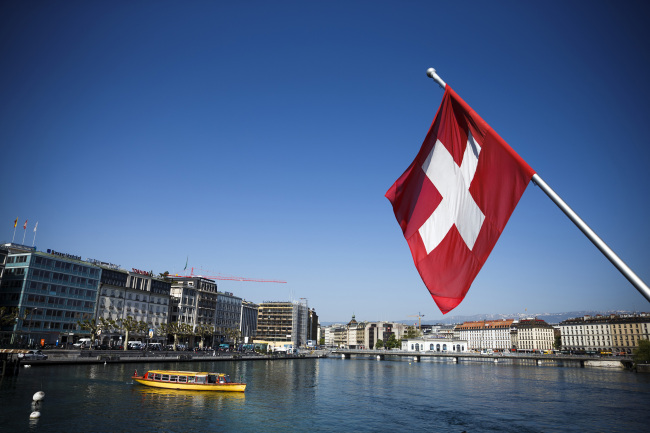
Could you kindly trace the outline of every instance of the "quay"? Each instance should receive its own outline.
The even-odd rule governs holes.
[[[633,359],[628,356],[612,356],[604,357],[584,355],[544,354],[512,353],[503,353],[483,354],[471,352],[440,352],[434,351],[418,352],[390,349],[392,350],[366,349],[333,349],[332,355],[338,356],[342,359],[349,359],[353,356],[358,357],[368,357],[375,358],[380,361],[389,358],[398,358],[407,359],[414,362],[420,362],[424,359],[447,361],[457,363],[462,361],[473,362],[515,363],[526,364],[565,366],[570,365],[578,365],[582,367],[594,367],[632,369],[634,364]]]
[[[185,351],[163,351],[115,350],[61,350],[54,349],[42,351],[48,358],[44,360],[20,360],[20,365],[41,366],[57,365],[90,364],[161,362],[181,362],[193,361],[198,362],[260,360],[281,360],[315,358],[327,357],[329,351],[316,350],[295,354],[287,354],[278,352],[266,355],[254,353],[224,352],[203,351],[199,352]]]

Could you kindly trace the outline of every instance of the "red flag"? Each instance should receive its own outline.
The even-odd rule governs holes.
[[[386,193],[409,246],[418,272],[440,310],[445,314],[460,304],[493,248],[535,171],[473,110],[447,85],[441,105],[418,154],[409,167]]]
[[[23,228],[26,229],[28,220],[26,220],[24,224]]]

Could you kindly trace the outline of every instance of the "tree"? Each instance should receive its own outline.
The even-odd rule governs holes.
[[[640,339],[638,342],[638,348],[634,350],[633,358],[635,365],[642,364],[646,364],[650,363],[650,341],[648,340]]]
[[[382,339],[378,339],[376,342],[375,347],[377,349],[382,349],[384,347],[384,343]]]
[[[408,326],[405,334],[404,339],[411,339],[418,338],[422,336],[421,332],[414,327],[416,326]]]
[[[225,328],[225,333],[227,340],[232,341],[233,341],[235,346],[237,346],[237,343],[240,336],[240,332],[238,329],[232,328]]]
[[[0,307],[0,327],[4,327],[15,323],[15,321],[18,317],[18,309],[14,307],[6,307],[2,306],[4,307]]]
[[[77,321],[77,325],[83,330],[91,331],[90,332],[93,339],[94,340],[97,335],[102,328],[101,328],[100,324],[96,323],[94,320],[90,319],[85,319],[81,321]]]
[[[135,320],[132,316],[127,316],[126,319],[121,320],[121,324],[120,329],[125,331],[124,350],[128,350],[129,333],[133,333],[137,334],[146,331],[148,325],[144,322]]]
[[[555,338],[554,345],[553,345],[556,350],[561,350],[562,344],[561,337],[560,335],[556,335]]]
[[[199,345],[200,349],[204,347],[204,342],[205,338],[214,335],[214,327],[210,325],[207,325],[203,324],[198,326],[197,327],[195,333],[200,339]]]
[[[160,328],[162,332],[173,335],[173,350],[176,351],[177,349],[178,340],[180,336],[187,336],[193,333],[192,327],[188,323],[172,322],[174,323],[161,324]]]
[[[400,342],[400,341],[396,339],[395,334],[391,333],[388,339],[385,344],[386,348],[388,349],[399,348],[401,343]]]

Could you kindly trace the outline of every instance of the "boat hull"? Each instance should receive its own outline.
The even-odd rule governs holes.
[[[175,383],[156,381],[134,376],[133,380],[143,385],[158,388],[195,391],[222,392],[244,392],[247,384],[241,383],[223,383],[205,384],[183,383]]]

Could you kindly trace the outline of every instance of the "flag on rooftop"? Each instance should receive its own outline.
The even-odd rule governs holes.
[[[414,161],[386,193],[411,251],[415,265],[422,279],[440,310],[445,314],[460,304],[495,245],[505,226],[535,172],[480,116],[447,85],[441,104],[425,139]]]
[[[17,226],[18,218],[16,218],[14,224],[14,228],[18,227]]]
[[[24,224],[23,228],[26,229],[28,220],[26,220]]]

